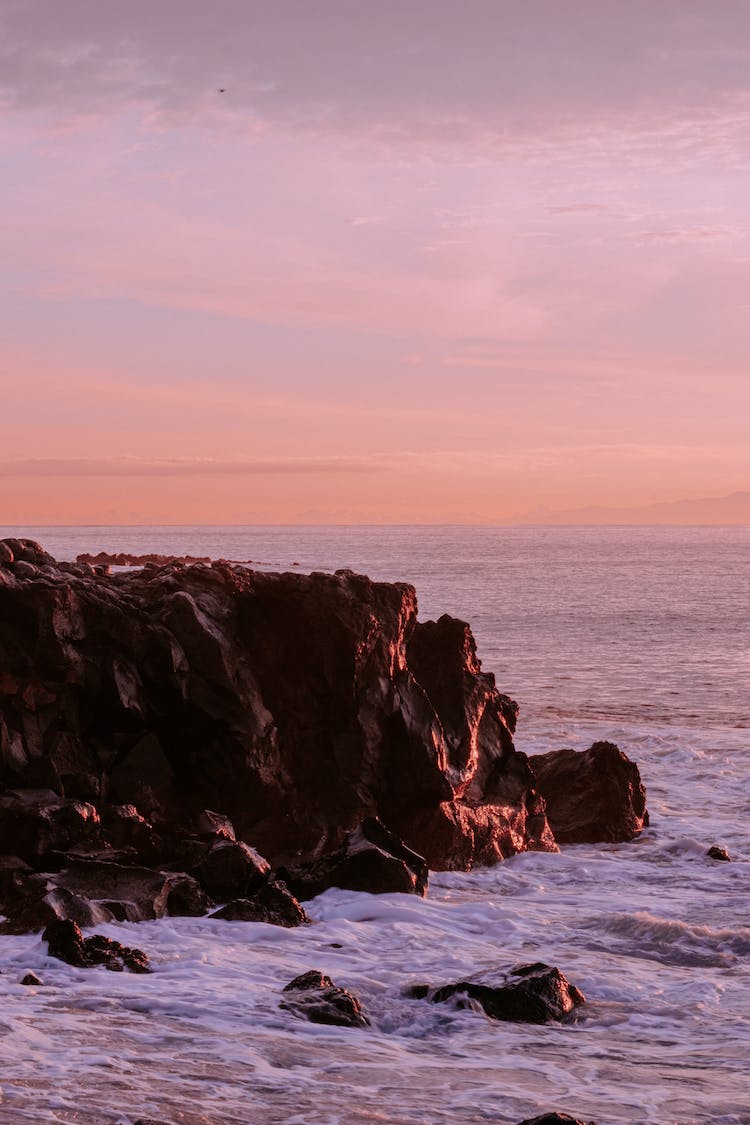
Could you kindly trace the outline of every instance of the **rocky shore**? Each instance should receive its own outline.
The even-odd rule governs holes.
[[[0,908],[10,929],[35,930],[63,918],[87,926],[113,918],[135,920],[173,914],[203,914],[226,902],[229,917],[257,918],[294,926],[307,920],[299,901],[332,886],[425,894],[429,868],[464,870],[527,850],[556,850],[559,842],[629,839],[648,821],[637,767],[609,743],[582,754],[566,751],[530,762],[513,744],[518,707],[481,668],[469,625],[450,617],[420,623],[414,588],[377,582],[351,572],[271,575],[226,562],[148,560],[141,569],[109,574],[106,561],[59,563],[32,540],[0,540]]]

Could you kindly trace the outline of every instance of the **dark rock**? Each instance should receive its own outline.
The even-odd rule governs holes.
[[[527,1119],[519,1124],[522,1125],[596,1125],[592,1122],[583,1122],[582,1120],[574,1118],[564,1113],[552,1112],[531,1119]]]
[[[109,805],[104,808],[102,815],[104,839],[115,848],[132,848],[141,863],[156,862],[163,849],[162,841],[151,823],[139,813],[134,804]]]
[[[17,855],[30,862],[38,861],[52,851],[64,849],[74,842],[95,841],[100,835],[100,820],[96,807],[86,802],[75,800],[61,800],[57,794],[50,790],[25,789],[8,791],[0,795],[0,853]]]
[[[25,974],[20,983],[25,986],[43,986],[43,982],[36,974],[30,971]]]
[[[510,972],[490,975],[485,974],[434,989],[424,985],[413,986],[407,994],[417,999],[427,998],[433,1002],[443,1002],[454,998],[460,1007],[473,1006],[472,1001],[477,1002],[489,1017],[496,1020],[539,1024],[563,1020],[585,1001],[583,994],[565,978],[559,969],[539,963],[515,967]]]
[[[379,893],[397,892],[426,894],[428,870],[425,860],[407,847],[376,818],[366,818],[358,828],[347,836],[342,847],[318,860],[306,865],[290,865],[279,870],[279,876],[287,882],[294,894],[303,899],[314,897],[330,887]]]
[[[715,860],[729,862],[731,861],[728,852],[723,848],[713,844],[707,851],[707,856]]]
[[[210,810],[202,810],[196,819],[197,830],[200,835],[210,838],[235,842],[236,836],[231,820],[226,816]]]
[[[232,898],[245,897],[263,884],[270,872],[270,867],[267,861],[252,848],[245,844],[220,840],[211,849],[206,857],[194,870],[195,876],[203,888],[217,901],[225,901]]]
[[[55,885],[68,891],[94,905],[104,907],[118,920],[137,921],[164,917],[168,911],[168,902],[175,878],[172,874],[136,866],[126,866],[94,860],[74,863],[53,876]]]
[[[285,997],[280,1003],[280,1007],[305,1018],[314,1023],[352,1027],[364,1027],[369,1025],[369,1021],[362,1011],[360,1002],[353,994],[338,986],[327,976],[316,970],[311,970],[297,977],[284,988]]]
[[[175,825],[193,824],[207,806],[227,818],[228,829],[201,822],[198,830],[218,840],[232,829],[275,864],[307,862],[337,850],[363,818],[377,816],[433,867],[470,867],[530,848],[555,848],[525,755],[516,753],[512,739],[517,709],[480,667],[469,627],[450,618],[418,623],[415,591],[409,585],[378,583],[352,573],[271,575],[224,563],[151,562],[141,570],[103,577],[81,563],[58,570],[36,544],[6,542],[15,561],[0,568],[0,783],[12,788],[31,769],[54,791],[116,805],[133,805],[164,841]],[[27,830],[28,848],[0,845],[36,864],[46,849],[64,850],[81,844],[72,825],[66,839],[37,840],[45,825]],[[225,883],[225,897],[246,897],[250,890]],[[160,862],[179,863],[166,846]]]
[[[645,790],[642,784],[638,768],[614,743],[596,742],[588,750],[579,752],[569,749],[531,756],[529,760],[540,792],[545,800],[548,819],[557,843],[589,843],[630,840],[648,825]]]
[[[167,913],[171,916],[202,916],[208,913],[214,904],[195,878],[183,873],[168,874],[168,890],[166,904]]]
[[[37,566],[48,565],[56,566],[55,559],[49,554],[44,549],[39,543],[33,540],[24,538],[6,538],[0,542],[5,547],[3,562],[23,562]],[[11,556],[9,560],[7,556],[9,552]]]
[[[79,926],[72,921],[58,920],[47,926],[42,935],[42,939],[48,943],[49,955],[77,967],[91,967],[102,964],[108,969],[115,971],[129,970],[135,973],[147,973],[151,971],[147,955],[140,950],[123,946],[118,942],[96,934],[84,939]]]
[[[291,928],[311,921],[298,901],[289,891],[284,883],[274,879],[270,879],[249,898],[235,899],[213,913],[210,917],[233,921],[244,921],[263,922]]]

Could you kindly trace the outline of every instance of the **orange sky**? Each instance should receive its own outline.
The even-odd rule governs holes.
[[[184,522],[484,522],[546,508],[631,506],[750,489],[750,213],[750,8],[741,0],[528,0],[443,0],[256,3],[252,0],[165,0],[105,6],[96,0],[0,2],[0,136],[4,157],[0,194],[0,521],[6,524]]]

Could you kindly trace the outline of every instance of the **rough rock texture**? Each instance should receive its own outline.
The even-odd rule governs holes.
[[[210,917],[233,921],[244,921],[263,922],[290,928],[309,923],[309,918],[297,899],[289,891],[284,882],[271,878],[248,898],[235,899],[213,913]]]
[[[376,893],[396,892],[426,894],[429,869],[424,859],[408,848],[376,818],[366,818],[358,828],[347,836],[341,848],[311,863],[292,865],[280,869],[279,874],[299,898],[309,899],[332,887]]]
[[[351,1027],[364,1027],[369,1025],[369,1021],[363,1012],[359,1000],[353,994],[338,986],[327,976],[316,970],[310,970],[291,981],[283,990],[285,997],[280,1003],[280,1007],[315,1023]]]
[[[516,707],[480,669],[470,628],[452,618],[418,624],[415,592],[409,585],[378,583],[354,574],[263,574],[228,564],[150,565],[139,571],[108,576],[82,564],[58,564],[31,541],[7,540],[0,572],[0,784],[18,793],[40,785],[54,796],[39,825],[10,802],[7,812],[26,843],[0,848],[40,866],[42,854],[70,847],[67,820],[101,831],[109,847],[130,837],[158,852],[172,826],[196,816],[208,806],[231,820],[239,840],[252,844],[275,865],[313,859],[335,850],[366,816],[377,816],[434,868],[466,868],[529,848],[555,849],[527,759],[513,748]]]
[[[642,784],[638,768],[614,743],[597,741],[587,751],[561,750],[528,758],[539,790],[545,800],[548,819],[557,843],[590,843],[632,840],[648,823],[645,789]]]
[[[416,998],[426,998],[434,1002],[443,1002],[455,998],[459,1006],[472,1006],[472,1002],[478,1002],[488,1016],[497,1020],[540,1024],[564,1019],[586,1000],[583,994],[565,978],[559,969],[540,963],[535,963],[517,967],[506,973],[489,975],[485,974],[434,989],[424,985],[413,986],[408,994]]]
[[[118,942],[96,934],[84,939],[80,929],[73,921],[59,920],[47,926],[42,935],[42,939],[48,943],[49,955],[77,967],[93,967],[100,964],[113,971],[121,971],[127,969],[135,973],[151,973],[147,955],[140,950],[123,946]]]

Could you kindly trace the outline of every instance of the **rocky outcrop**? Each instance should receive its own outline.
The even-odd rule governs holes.
[[[539,1024],[563,1020],[586,1001],[584,995],[556,968],[540,963],[535,963],[517,967],[505,973],[485,974],[436,988],[423,985],[412,986],[408,994],[416,999],[426,998],[436,1003],[451,1000],[460,1007],[470,1007],[477,1002],[489,1017],[496,1020]]]
[[[77,967],[92,967],[100,965],[113,971],[122,971],[126,969],[132,972],[142,974],[151,972],[147,955],[141,950],[123,946],[119,943],[102,935],[95,934],[85,939],[76,923],[65,920],[59,920],[48,925],[41,936],[48,944],[49,955]]]
[[[120,574],[97,573],[84,564],[57,564],[37,543],[6,539],[0,571],[0,784],[7,788],[0,810],[2,849],[43,870],[53,854],[78,847],[119,849],[121,860],[190,871],[211,896],[248,897],[253,888],[209,883],[211,840],[180,841],[176,826],[193,820],[210,807],[232,822],[239,845],[255,847],[274,866],[314,861],[339,849],[366,817],[377,817],[433,868],[467,868],[530,848],[555,849],[528,761],[513,746],[516,707],[481,669],[469,627],[448,617],[419,624],[415,592],[409,585],[378,583],[350,572],[305,575],[258,573],[233,564],[173,563]],[[23,795],[41,786],[50,798],[43,806]]]
[[[637,766],[614,743],[599,741],[585,751],[566,749],[528,757],[538,788],[545,801],[547,817],[558,844],[611,842],[632,840],[647,824],[646,795]]]
[[[348,991],[338,986],[327,976],[316,970],[310,970],[291,981],[284,989],[284,997],[279,1006],[314,1023],[350,1027],[365,1027],[369,1025],[369,1020],[363,1012],[359,999]]]

